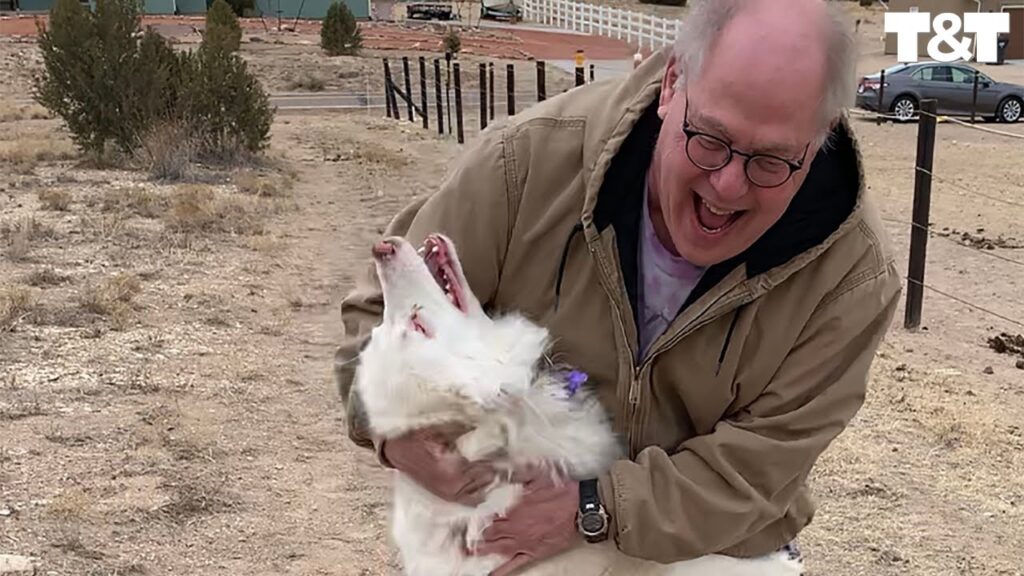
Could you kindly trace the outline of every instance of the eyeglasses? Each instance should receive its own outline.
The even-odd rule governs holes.
[[[799,162],[794,162],[771,154],[749,154],[734,149],[727,143],[718,137],[692,129],[688,121],[688,102],[687,98],[682,131],[687,137],[685,148],[688,157],[695,165],[704,170],[713,172],[722,169],[731,162],[734,154],[745,158],[744,169],[747,178],[755,185],[762,188],[774,188],[780,186],[789,180],[794,172],[803,168],[803,164],[810,143],[808,143]]]

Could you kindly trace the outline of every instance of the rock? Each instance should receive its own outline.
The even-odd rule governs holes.
[[[984,368],[983,373],[989,375],[994,374],[994,369],[990,366],[988,366]]]
[[[1024,370],[1024,359],[1022,359],[1017,361],[1015,365],[1017,369],[1019,369]]]
[[[5,576],[28,576],[35,575],[37,571],[36,563],[34,559],[28,557],[12,555],[0,554],[0,575]]]

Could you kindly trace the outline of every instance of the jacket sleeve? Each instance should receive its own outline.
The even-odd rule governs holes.
[[[761,530],[783,518],[821,453],[845,428],[863,404],[870,367],[880,341],[891,323],[901,290],[897,273],[891,262],[880,271],[826,298],[815,311],[763,393],[738,414],[719,423],[712,433],[687,440],[674,455],[654,446],[641,452],[636,459],[619,461],[599,480],[602,499],[613,518],[612,530],[621,551],[628,555],[666,563],[717,553],[743,558],[768,553],[785,543],[752,542]]]
[[[484,307],[492,297],[497,285],[509,235],[509,195],[506,183],[512,181],[513,176],[506,173],[505,150],[501,130],[493,129],[481,134],[470,150],[462,154],[435,194],[411,203],[398,213],[386,228],[385,235],[402,236],[417,245],[429,234],[437,232],[443,233],[452,239],[471,289]],[[335,382],[346,413],[346,426],[349,437],[357,445],[368,448],[375,446],[368,429],[361,404],[353,386],[359,353],[382,318],[383,298],[367,242],[367,262],[355,280],[355,286],[341,302],[342,337],[334,356]]]

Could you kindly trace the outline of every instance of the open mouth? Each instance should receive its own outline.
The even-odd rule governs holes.
[[[693,195],[694,201],[694,208],[698,225],[704,233],[711,235],[721,234],[733,225],[745,211],[738,210],[729,210],[714,206],[706,201],[698,194],[694,191]]]
[[[418,251],[435,281],[444,292],[449,301],[461,311],[465,313],[467,309],[460,276],[456,271],[446,242],[432,235],[427,237]]]

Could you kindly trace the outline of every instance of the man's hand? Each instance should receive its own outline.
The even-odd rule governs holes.
[[[522,499],[502,518],[498,518],[483,532],[482,541],[471,553],[475,555],[497,554],[509,556],[510,560],[492,572],[490,576],[507,576],[532,562],[549,558],[567,550],[582,540],[577,530],[576,519],[579,499],[578,482],[569,480],[553,481],[549,475],[542,470],[531,474],[525,483]]]
[[[484,501],[483,490],[495,479],[496,471],[485,461],[470,463],[457,452],[453,442],[466,430],[449,427],[434,427],[411,432],[403,436],[386,440],[382,449],[383,456],[390,464],[410,477],[418,484],[441,499],[474,507]]]

